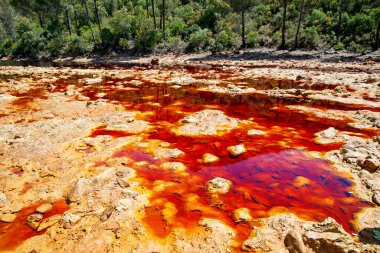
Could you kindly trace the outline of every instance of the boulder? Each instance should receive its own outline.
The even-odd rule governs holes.
[[[116,170],[114,168],[110,168],[99,174],[93,179],[93,183],[98,185],[103,186],[109,182],[113,179],[116,178]]]
[[[306,247],[302,239],[301,235],[297,232],[293,230],[290,230],[286,235],[284,241],[284,243],[289,253],[305,253],[307,252]]]
[[[193,136],[202,135],[216,135],[224,133],[233,129],[237,128],[239,122],[237,119],[229,117],[222,112],[223,111],[206,109],[195,113],[180,120],[181,126],[177,129],[174,130],[176,134],[181,135]]]
[[[238,145],[227,147],[227,150],[231,156],[236,157],[241,155],[247,151],[244,145],[245,144],[242,144]]]
[[[228,180],[223,178],[218,177],[211,180],[207,183],[207,190],[209,193],[213,193],[226,194],[230,189],[232,185],[232,182]]]
[[[91,180],[82,178],[78,179],[76,183],[75,183],[71,192],[69,195],[69,199],[72,203],[73,202],[77,201],[90,191],[91,187]]]
[[[310,248],[315,252],[343,253],[352,252],[360,252],[359,247],[355,242],[352,236],[345,231],[341,225],[337,223],[334,219],[329,217],[320,223],[306,224],[304,225],[305,233],[303,239],[306,245]]]
[[[28,216],[26,220],[26,224],[30,227],[35,230],[37,230],[42,221],[43,217],[43,215],[41,214],[32,214]]]
[[[239,222],[243,222],[247,223],[253,220],[252,216],[251,215],[250,210],[247,208],[240,208],[235,210],[234,210],[232,214],[232,219],[233,217],[234,222],[238,223]]]

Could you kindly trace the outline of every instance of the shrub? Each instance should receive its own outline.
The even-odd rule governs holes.
[[[258,42],[258,33],[256,32],[250,31],[246,36],[246,42],[248,47],[253,47],[257,46]]]
[[[234,49],[239,48],[240,44],[240,40],[239,36],[231,31],[226,30],[228,31],[223,31],[219,32],[216,36],[214,49],[219,52],[225,50],[230,49]]]
[[[104,50],[105,49],[109,47],[112,47],[114,43],[115,37],[113,33],[112,33],[110,29],[106,28],[102,28],[102,30],[100,32],[100,37],[102,42],[102,46]]]
[[[73,35],[69,37],[68,38],[67,46],[66,51],[66,53],[77,55],[82,55],[91,51],[92,50],[92,46],[87,42],[86,41],[82,36]]]
[[[190,35],[188,49],[191,51],[198,51],[205,50],[209,49],[212,45],[213,44],[212,33],[210,30],[206,29],[199,29],[199,30],[195,32]]]
[[[170,37],[167,42],[162,42],[158,44],[154,50],[157,53],[170,53],[168,52],[177,53],[184,53],[187,47],[189,45],[185,42],[179,37]]]

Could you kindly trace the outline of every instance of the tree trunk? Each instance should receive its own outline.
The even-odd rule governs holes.
[[[373,49],[377,50],[379,49],[380,43],[380,17],[379,17],[377,22],[377,26],[375,40],[375,48]]]
[[[285,49],[285,45],[286,41],[285,40],[286,24],[286,20],[287,6],[288,0],[283,0],[284,7],[283,11],[282,26],[282,39],[280,47],[281,49]]]
[[[97,3],[97,1],[96,0],[92,0],[94,1],[94,5],[95,13],[96,18],[99,29],[100,32],[101,29],[101,22],[98,8]]]
[[[246,48],[245,32],[245,11],[246,10],[242,9],[241,14],[242,31],[242,48]]]
[[[150,14],[149,16],[149,0],[146,0],[146,8],[147,16],[149,19]]]
[[[151,0],[152,6],[152,12],[154,24],[154,28],[156,29],[157,27],[156,20],[155,11],[154,0]]]
[[[72,35],[70,23],[68,8],[66,7],[65,6],[66,21],[67,28],[69,32],[70,36]]]
[[[79,26],[78,23],[78,19],[76,10],[74,5],[73,0],[71,0],[71,4],[73,8],[75,23],[75,27],[77,30]]]
[[[344,0],[340,0],[339,7],[339,16],[338,20],[337,35],[337,41],[336,45],[337,44],[341,41],[341,32],[342,20],[342,16]]]
[[[42,16],[39,12],[38,15],[37,13],[38,18],[41,28],[44,28],[44,24]]]
[[[85,8],[87,21],[90,27],[91,32],[94,43],[96,44],[96,42],[93,30],[92,25],[90,18],[87,4],[87,0],[83,0],[83,1]]]
[[[165,39],[165,14],[166,4],[165,0],[163,0],[162,3],[162,26],[163,36]]]
[[[294,50],[295,49],[299,48],[298,47],[298,40],[301,24],[303,17],[304,1],[305,0],[301,0],[301,2],[299,16],[297,27],[295,38]]]

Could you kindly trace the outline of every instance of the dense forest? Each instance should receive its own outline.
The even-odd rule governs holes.
[[[113,52],[121,54],[144,53],[174,53],[208,51],[218,52],[243,48],[268,47],[286,49],[323,49],[348,50],[361,53],[378,49],[380,33],[380,0],[202,0],[0,0],[0,56],[27,57],[54,57],[64,55],[82,55],[88,53],[103,54]]]

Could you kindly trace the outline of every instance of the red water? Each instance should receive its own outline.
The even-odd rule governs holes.
[[[360,133],[363,137],[370,138],[380,132],[368,130],[359,131],[347,125],[348,120],[331,120],[308,116],[285,109],[287,105],[304,105],[322,109],[340,109],[344,110],[365,109],[377,110],[366,106],[348,105],[325,101],[310,101],[301,97],[293,98],[283,98],[252,94],[241,94],[227,95],[198,90],[199,85],[192,85],[174,90],[164,77],[159,85],[145,80],[144,68],[131,68],[143,71],[135,76],[123,79],[107,77],[101,84],[87,85],[80,83],[80,76],[56,81],[54,92],[65,92],[67,85],[74,84],[81,88],[80,93],[94,101],[99,99],[96,95],[101,92],[107,93],[104,99],[112,103],[123,105],[127,110],[151,113],[143,118],[153,126],[153,130],[144,135],[145,140],[160,140],[170,143],[170,147],[179,149],[185,152],[184,156],[171,160],[185,163],[188,174],[160,169],[159,165],[165,161],[156,159],[146,150],[128,146],[115,153],[115,157],[128,157],[136,161],[147,161],[151,166],[135,166],[140,184],[152,190],[161,180],[171,182],[167,187],[153,192],[150,206],[146,207],[145,226],[157,236],[165,239],[175,227],[183,227],[189,230],[196,228],[200,218],[208,217],[222,220],[238,232],[237,240],[241,242],[247,238],[253,225],[258,224],[257,219],[250,224],[235,224],[231,218],[231,212],[237,208],[246,207],[250,209],[255,219],[267,217],[273,214],[291,212],[304,219],[314,221],[321,221],[327,217],[333,217],[349,232],[355,232],[354,215],[368,205],[351,194],[353,186],[349,175],[334,170],[326,161],[309,157],[306,151],[319,151],[324,152],[340,148],[341,144],[321,145],[314,143],[314,134],[331,126],[339,130]],[[267,135],[247,136],[248,127],[241,127],[221,136],[176,136],[168,125],[178,126],[178,121],[187,115],[208,108],[221,110],[229,116],[244,120],[252,119]],[[261,80],[247,80],[250,87],[264,89],[278,86],[285,88],[333,89],[334,86],[320,84],[313,88],[306,83],[283,80]],[[207,193],[206,182],[216,177],[223,177],[233,182],[233,187],[227,194],[216,197]],[[182,69],[181,71],[194,74],[194,78],[218,78],[222,81],[230,79],[238,74],[231,72],[223,72],[217,69]],[[226,147],[243,143],[248,151],[243,155],[233,159],[227,154]],[[97,127],[88,136],[109,135],[117,138],[132,135],[118,131],[108,131],[103,127]],[[220,160],[215,164],[206,166],[199,161],[205,152],[219,156]],[[30,104],[29,99],[35,97],[23,95],[23,99],[16,104]],[[171,210],[175,210],[169,218],[165,216],[168,209],[168,203],[172,203]],[[137,87],[130,83],[131,80],[143,80],[142,85]],[[309,183],[302,185],[297,184],[300,177],[305,178]]]
[[[17,215],[17,217],[15,221],[11,223],[0,222],[0,251],[12,250],[18,246],[22,242],[31,237],[43,234],[47,231],[45,230],[38,232],[34,230],[25,224],[27,217],[35,212],[35,210],[44,202],[38,202],[31,206],[21,210]],[[52,204],[54,208],[49,212],[43,215],[43,218],[47,218],[54,215],[63,213],[68,210],[68,206],[64,200],[60,200]]]

